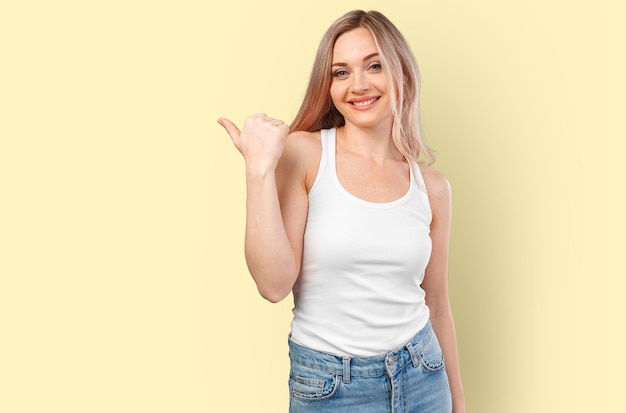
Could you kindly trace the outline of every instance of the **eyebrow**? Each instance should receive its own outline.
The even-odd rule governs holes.
[[[374,57],[379,55],[378,51],[374,53],[370,54],[363,58],[363,61],[366,61]],[[338,63],[334,63],[330,66],[348,66],[348,64],[347,63],[337,62]]]

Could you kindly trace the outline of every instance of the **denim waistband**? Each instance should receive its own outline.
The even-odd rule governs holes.
[[[423,347],[429,342],[434,335],[431,324],[429,320],[426,325],[404,346],[395,350],[380,355],[365,357],[343,357],[313,350],[298,344],[289,338],[289,354],[291,362],[306,367],[333,374],[342,375],[344,381],[349,382],[351,377],[362,376],[378,376],[388,372],[393,375],[411,362],[416,368],[419,363],[419,355]]]

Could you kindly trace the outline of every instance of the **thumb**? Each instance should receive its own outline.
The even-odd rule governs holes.
[[[240,136],[241,132],[237,126],[234,123],[227,119],[223,118],[218,118],[218,122],[228,133],[235,144],[237,144],[239,136]]]

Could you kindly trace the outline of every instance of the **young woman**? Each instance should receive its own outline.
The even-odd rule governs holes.
[[[246,160],[247,210],[245,245],[246,262],[262,296],[275,303],[294,291],[294,315],[289,342],[291,366],[290,381],[290,413],[319,412],[465,412],[458,360],[455,329],[447,291],[451,198],[449,185],[445,177],[427,165],[434,161],[433,155],[422,139],[418,117],[419,73],[414,56],[398,29],[380,12],[349,11],[335,22],[321,40],[305,99],[291,127],[262,113],[248,117],[241,132],[229,119],[219,119]]]

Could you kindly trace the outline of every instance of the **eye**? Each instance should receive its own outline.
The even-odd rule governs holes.
[[[344,77],[348,75],[348,72],[346,70],[342,69],[337,69],[333,74],[334,77]]]
[[[380,63],[376,62],[373,63],[369,65],[368,70],[374,71],[378,71],[382,70],[382,66]]]

